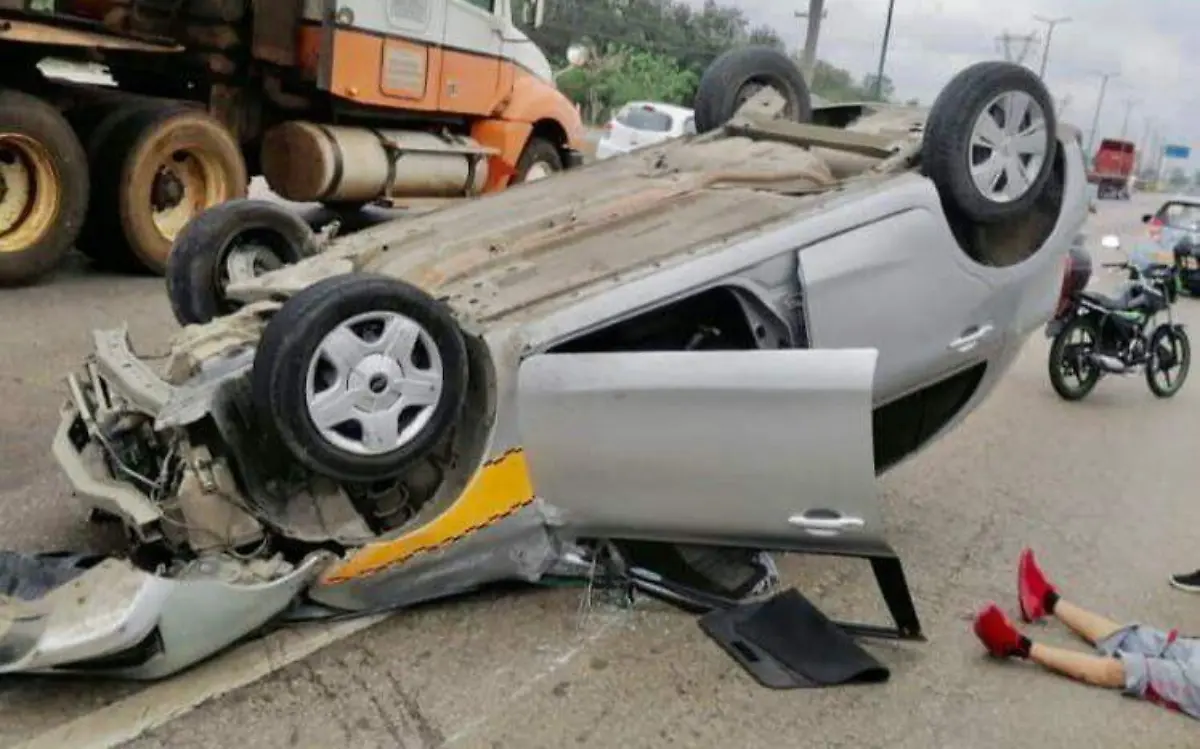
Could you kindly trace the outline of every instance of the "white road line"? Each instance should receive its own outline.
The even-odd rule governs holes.
[[[257,681],[337,641],[368,628],[385,619],[386,614],[321,625],[303,625],[279,631],[257,641],[253,641],[175,677],[151,685],[136,694],[53,728],[20,745],[14,749],[112,749],[189,712],[202,703]]]

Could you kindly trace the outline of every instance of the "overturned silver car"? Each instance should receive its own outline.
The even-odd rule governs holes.
[[[128,529],[129,555],[119,558],[48,556],[9,561],[11,598],[0,607],[0,672],[98,670],[134,678],[165,677],[266,626],[295,619],[382,611],[461,592],[495,581],[598,576],[673,598],[720,606],[759,594],[772,584],[768,552],[828,553],[872,559],[896,626],[858,631],[919,638],[920,623],[877,507],[876,477],[945,433],[988,396],[1030,334],[1053,315],[1065,258],[1087,215],[1086,174],[1077,131],[1056,122],[1051,99],[1037,77],[1018,65],[985,62],[958,73],[929,111],[884,107],[812,108],[800,74],[775,53],[752,48],[728,53],[706,75],[695,106],[701,134],[402,221],[383,224],[323,244],[281,208],[251,200],[224,204],[199,217],[178,240],[169,293],[183,328],[162,368],[138,358],[122,330],[95,332],[95,351],[74,374],[53,449],[82,503]],[[714,582],[702,591],[667,568],[690,569]]]

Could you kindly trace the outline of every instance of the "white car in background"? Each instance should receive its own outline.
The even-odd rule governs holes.
[[[623,106],[606,126],[605,132],[597,146],[596,157],[601,160],[647,146],[658,144],[671,139],[696,133],[693,109],[657,102],[633,101]]]

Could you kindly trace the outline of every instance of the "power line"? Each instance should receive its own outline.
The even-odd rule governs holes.
[[[874,98],[877,100],[882,100],[882,85],[888,46],[891,34],[895,0],[889,0],[888,8],[877,73],[874,83]]]
[[[1125,111],[1120,138],[1124,141],[1128,128],[1130,115],[1134,106],[1141,102],[1133,97],[1125,100]]]
[[[801,67],[805,76],[811,80],[817,57],[817,47],[821,24],[826,16],[824,5],[824,0],[808,0],[810,9],[806,12],[795,11],[794,16],[799,19],[806,19],[805,43],[802,54]]]
[[[1036,14],[1033,19],[1047,25],[1047,30],[1044,42],[1039,76],[1044,79],[1052,35],[1056,26],[1062,23],[1067,23],[1073,20],[1069,17],[1047,18]]]
[[[1105,95],[1106,89],[1109,79],[1119,75],[1119,73],[1101,73],[1101,86],[1097,102],[1088,145],[1088,153],[1093,153],[1100,115]]]

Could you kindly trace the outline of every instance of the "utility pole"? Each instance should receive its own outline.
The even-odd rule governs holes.
[[[1140,102],[1136,99],[1130,98],[1125,100],[1125,112],[1120,137],[1123,141],[1127,133],[1130,115],[1133,107]]]
[[[1060,24],[1069,22],[1073,19],[1069,17],[1047,18],[1036,14],[1033,18],[1037,21],[1047,25],[1047,29],[1043,47],[1039,76],[1044,79],[1045,75],[1051,40],[1055,27]]]
[[[817,47],[821,23],[824,19],[826,12],[824,6],[825,0],[809,0],[809,7],[808,12],[794,11],[795,18],[807,20],[805,42],[801,64],[802,71],[811,83],[816,61]]]
[[[1036,34],[1018,35],[1005,31],[997,40],[1006,60],[1018,64],[1023,64],[1033,43],[1037,40]],[[1014,42],[1023,42],[1018,52],[1014,52]]]
[[[884,72],[887,52],[891,33],[895,0],[889,0],[888,8],[878,67],[877,74],[874,84],[874,98],[878,101],[882,101],[882,83]]]
[[[1118,73],[1100,73],[1102,81],[1097,102],[1089,140],[1088,153],[1093,153],[1098,125],[1107,85],[1109,79],[1118,75]]]

